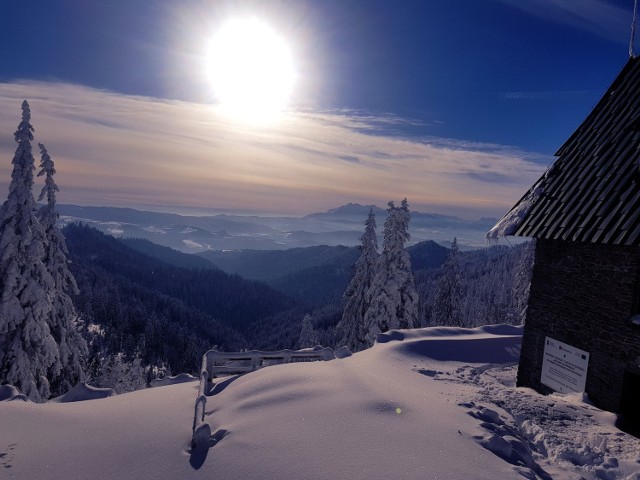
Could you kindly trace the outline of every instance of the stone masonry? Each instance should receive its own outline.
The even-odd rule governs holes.
[[[620,410],[625,371],[640,376],[640,326],[633,323],[630,317],[640,313],[640,248],[636,247],[537,239],[535,260],[518,374],[518,385],[533,388],[544,394],[552,391],[540,382],[545,335],[591,353],[586,384],[586,393],[597,406],[614,412]]]

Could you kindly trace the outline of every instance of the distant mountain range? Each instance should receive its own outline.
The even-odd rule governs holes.
[[[364,229],[364,223],[371,207],[376,215],[380,239],[387,211],[378,207],[351,203],[322,213],[316,213],[300,217],[285,217],[223,214],[206,216],[191,216],[113,207],[86,207],[70,205],[58,205],[62,225],[77,222],[87,224],[103,232],[118,237],[147,239],[157,244],[190,253],[231,250],[283,250],[292,248],[325,245],[334,246],[338,245],[353,246],[358,245]],[[412,244],[427,240],[432,240],[448,246],[455,236],[462,247],[475,248],[485,245],[484,234],[496,223],[498,219],[485,218],[475,221],[464,220],[457,217],[430,213],[411,212],[410,235]]]

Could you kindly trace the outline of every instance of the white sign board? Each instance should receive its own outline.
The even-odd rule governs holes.
[[[561,393],[582,392],[585,390],[587,371],[589,359],[589,353],[564,343],[545,336],[545,344],[542,368],[541,382],[556,391]]]

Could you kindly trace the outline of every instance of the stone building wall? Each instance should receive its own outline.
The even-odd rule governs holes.
[[[534,388],[542,393],[550,393],[551,389],[540,383],[545,335],[590,353],[586,385],[586,392],[595,404],[607,410],[619,411],[625,371],[638,375],[640,371],[640,326],[631,323],[631,316],[640,312],[640,247],[602,245],[538,239],[536,243],[536,254],[526,319],[518,377],[518,385]]]

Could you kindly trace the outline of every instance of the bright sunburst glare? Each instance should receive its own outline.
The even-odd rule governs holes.
[[[256,19],[235,19],[224,24],[211,40],[207,57],[207,70],[215,94],[225,111],[244,120],[259,122],[269,121],[280,113],[286,105],[292,92],[295,76],[291,54],[287,45],[281,37],[264,23]]]

